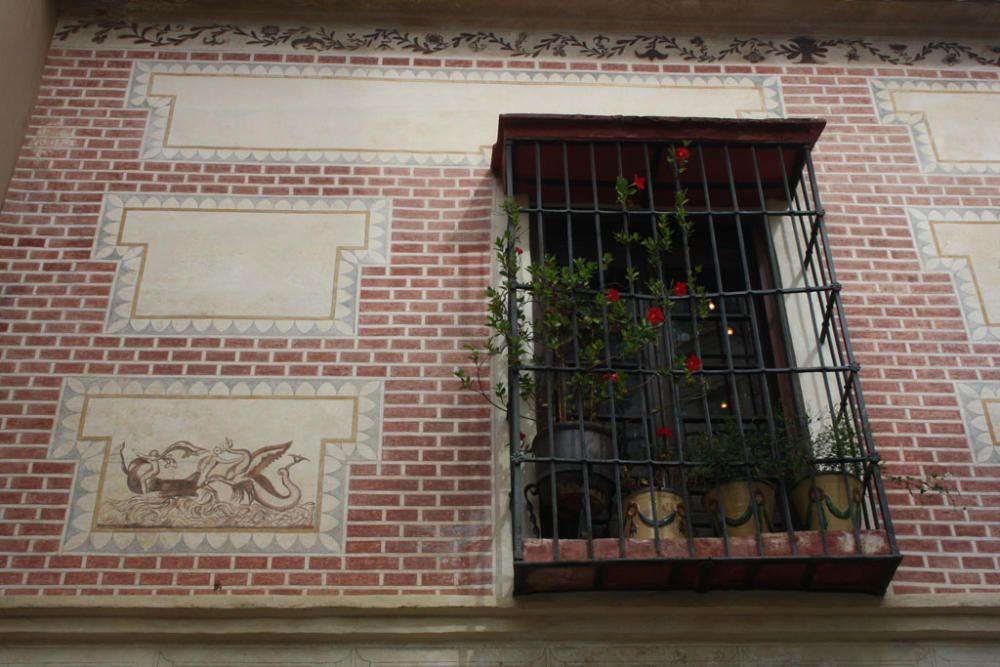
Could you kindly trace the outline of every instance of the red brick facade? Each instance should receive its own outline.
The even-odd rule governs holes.
[[[880,122],[869,81],[875,77],[1000,82],[1000,70],[985,68],[737,64],[703,65],[544,60],[369,56],[63,48],[56,42],[45,69],[38,101],[0,218],[0,274],[3,284],[0,367],[0,585],[5,595],[493,595],[500,567],[494,535],[495,506],[508,492],[495,486],[489,409],[472,394],[460,392],[451,371],[467,359],[463,344],[481,337],[497,185],[488,167],[399,166],[143,160],[140,153],[148,112],[125,104],[130,75],[135,60],[229,63],[349,64],[435,68],[652,72],[685,75],[768,75],[778,77],[785,115],[827,119],[815,158],[854,348],[860,364],[875,442],[891,473],[925,478],[940,473],[952,493],[919,495],[890,484],[891,511],[904,559],[891,587],[893,593],[1000,592],[1000,467],[974,462],[954,383],[1000,381],[1000,343],[971,341],[950,273],[922,269],[906,207],[971,207],[1000,209],[1000,172],[928,173],[922,170],[908,126]],[[76,463],[48,458],[64,377],[99,376],[374,378],[385,380],[381,461],[350,464],[345,553],[333,555],[107,555],[60,553]],[[357,337],[143,336],[104,333],[116,263],[92,258],[100,209],[105,193],[285,197],[380,197],[392,203],[392,234],[387,267],[362,267]]]

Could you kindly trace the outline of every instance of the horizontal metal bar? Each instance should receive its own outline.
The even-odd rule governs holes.
[[[688,217],[697,216],[752,215],[791,216],[800,215],[809,215],[818,216],[821,212],[817,209],[783,209],[775,210],[759,209],[728,209],[686,210]],[[622,208],[554,208],[546,207],[538,208],[525,206],[518,209],[521,213],[558,214],[583,214],[622,215]],[[654,209],[633,208],[628,211],[634,216],[652,215],[657,216],[663,214],[672,215],[675,209]],[[575,224],[586,224],[586,221],[579,221]]]
[[[713,292],[705,292],[704,297],[708,299],[747,296],[769,296],[778,295],[823,293],[842,290],[842,286],[838,283],[821,285],[790,288],[751,289]],[[619,290],[619,297],[645,301],[657,300],[655,296],[649,294],[624,292]],[[678,297],[669,295],[668,300],[676,302],[691,301],[701,297],[690,296]],[[527,292],[533,291],[531,283],[515,283],[515,289]],[[596,290],[576,290],[580,294],[589,294],[596,295],[604,292]]]
[[[849,372],[855,369],[850,366],[826,366],[824,367],[767,367],[720,369],[702,369],[696,374],[721,376],[732,375],[826,373]],[[686,369],[623,369],[619,367],[595,367],[591,368],[577,367],[542,366],[527,364],[515,366],[520,371],[546,371],[558,373],[579,373],[583,371],[595,373],[622,371],[636,375],[659,376],[672,375],[687,376]]]

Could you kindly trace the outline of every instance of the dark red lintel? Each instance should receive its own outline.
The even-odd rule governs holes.
[[[631,116],[565,115],[545,114],[500,114],[497,140],[493,147],[491,165],[494,172],[500,174],[503,163],[503,146],[508,141],[530,141],[534,140],[561,141],[638,141],[663,142],[691,140],[733,143],[815,145],[827,121],[820,119],[737,119]]]

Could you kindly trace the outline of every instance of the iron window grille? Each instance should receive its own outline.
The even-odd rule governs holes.
[[[492,166],[502,174],[505,195],[518,206],[508,223],[526,257],[509,301],[508,322],[530,341],[526,354],[507,368],[513,538],[517,591],[602,588],[779,588],[883,592],[900,561],[847,330],[811,153],[823,121],[728,121],[692,119],[502,115]],[[567,353],[555,360],[534,273],[543,264],[573,272],[580,260],[597,268],[591,278],[575,288],[566,317],[580,328],[580,303],[596,300],[603,315],[575,331]],[[608,321],[608,294],[623,302],[635,323],[659,303],[648,282],[685,283],[690,289],[670,294],[655,341],[627,352]],[[586,375],[624,384],[624,392],[602,391],[589,415],[567,387]],[[673,252],[655,265],[627,235],[657,239],[663,214],[675,237]],[[802,451],[810,516],[798,516],[792,506],[801,488],[789,474],[796,447]],[[839,473],[847,500],[837,500],[816,481],[824,470]],[[743,477],[744,501],[723,495],[723,480]],[[642,187],[625,201],[615,198],[618,178]],[[689,234],[678,229],[678,193],[685,193]],[[769,483],[776,502],[770,516],[760,503]],[[678,504],[660,506],[660,487],[674,491]],[[583,360],[592,337],[597,359]],[[769,472],[759,464],[765,459],[778,465]],[[737,455],[719,460],[723,448]]]

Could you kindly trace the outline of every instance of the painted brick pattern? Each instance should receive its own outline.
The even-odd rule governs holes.
[[[125,98],[132,62],[140,60],[369,65],[697,74],[764,74],[780,76],[787,115],[825,117],[829,123],[815,156],[854,346],[861,365],[876,443],[895,474],[945,474],[954,491],[949,498],[890,490],[891,509],[905,560],[892,586],[895,593],[1000,591],[1000,468],[973,463],[953,383],[1000,380],[1000,344],[969,341],[949,274],[922,271],[906,216],[906,206],[1000,207],[1000,174],[922,174],[907,128],[879,123],[868,82],[872,76],[998,80],[996,71],[795,65],[674,65],[408,57],[52,48],[39,99],[0,219],[0,278],[4,285],[0,331],[0,586],[6,595],[154,595],[241,594],[336,595],[492,595],[497,567],[493,537],[494,498],[507,492],[493,487],[489,411],[473,396],[458,392],[451,370],[466,359],[463,344],[482,335],[483,291],[490,269],[490,220],[494,203],[494,178],[486,167],[164,162],[138,159],[148,111],[128,109]],[[234,555],[66,555],[59,551],[75,464],[46,459],[63,378],[70,375],[257,376],[382,378],[386,388],[381,462],[351,465],[345,553],[328,556]],[[298,338],[121,336],[102,333],[116,262],[91,259],[101,199],[107,193],[387,198],[393,210],[389,265],[363,268],[357,338]]]

